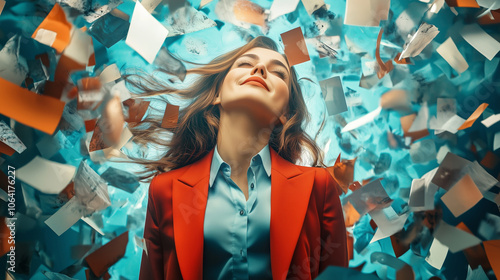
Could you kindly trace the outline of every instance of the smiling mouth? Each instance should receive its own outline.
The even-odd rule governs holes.
[[[257,77],[251,77],[242,83],[244,84],[248,84],[264,88],[265,89],[268,91],[269,91],[269,88],[268,88],[266,83],[261,78]]]

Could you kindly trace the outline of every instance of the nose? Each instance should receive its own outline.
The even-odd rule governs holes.
[[[251,75],[256,75],[254,74],[258,73],[265,79],[267,76],[267,70],[264,64],[260,63],[257,63],[254,67],[251,72]]]

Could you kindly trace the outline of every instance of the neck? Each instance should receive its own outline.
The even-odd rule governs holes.
[[[242,110],[238,111],[234,110],[230,111],[221,110],[219,127],[217,141],[217,148],[221,158],[231,166],[232,174],[236,176],[245,175],[250,163],[251,158],[259,152],[268,144],[273,127],[272,125],[266,126],[261,125],[246,112]]]

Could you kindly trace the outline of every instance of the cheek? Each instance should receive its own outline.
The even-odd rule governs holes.
[[[289,101],[289,94],[290,96],[289,88],[286,83],[282,82],[276,84],[275,92],[275,96],[274,101],[281,105],[281,106],[286,107]]]

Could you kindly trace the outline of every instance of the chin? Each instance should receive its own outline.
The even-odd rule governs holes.
[[[232,100],[228,100],[227,102],[222,102],[221,106],[227,111],[231,110],[246,111],[254,118],[259,122],[266,125],[275,124],[278,119],[278,115],[275,111],[272,105],[277,105],[270,103],[273,101],[263,100],[254,96],[248,96],[245,98],[240,98]]]

